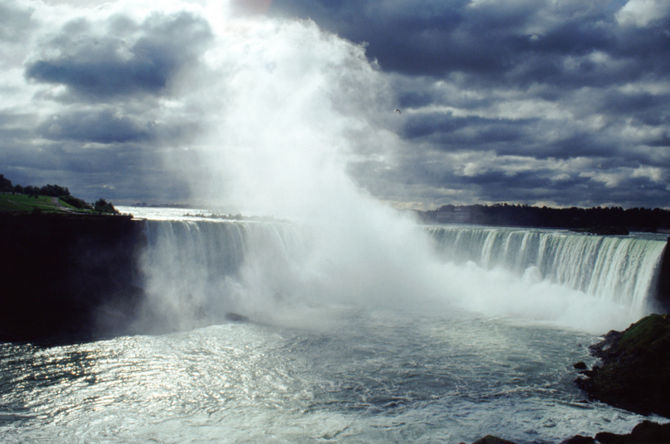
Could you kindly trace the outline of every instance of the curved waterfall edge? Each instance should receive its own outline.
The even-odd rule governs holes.
[[[528,275],[576,290],[597,298],[629,306],[632,314],[642,316],[651,312],[667,312],[670,308],[670,246],[660,239],[630,236],[606,236],[579,234],[561,230],[526,229],[520,228],[458,225],[430,225],[425,227],[435,241],[437,250],[444,260],[459,263],[471,262],[482,268],[490,270],[503,269],[520,276]]]

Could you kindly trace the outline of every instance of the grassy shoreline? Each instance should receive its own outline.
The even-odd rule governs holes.
[[[103,212],[93,209],[77,208],[59,197],[48,196],[44,195],[32,195],[10,192],[0,192],[0,213],[22,214],[29,213],[68,214],[93,215],[100,214],[111,215],[118,214],[111,212]]]

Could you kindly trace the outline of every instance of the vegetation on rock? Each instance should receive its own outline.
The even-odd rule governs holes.
[[[582,372],[586,377],[577,379],[576,383],[592,398],[645,415],[653,413],[670,417],[670,377],[670,315],[652,314],[631,325],[623,332],[611,331],[605,336],[604,340],[590,348],[593,354],[601,359],[602,363]]]
[[[81,199],[71,195],[68,188],[58,185],[50,184],[40,187],[31,186],[13,185],[11,181],[0,174],[0,212],[13,213],[23,213],[27,212],[38,213],[89,213],[118,214],[112,203],[102,199],[90,204]]]

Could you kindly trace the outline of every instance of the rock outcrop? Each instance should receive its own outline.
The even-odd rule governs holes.
[[[670,442],[670,424],[660,424],[649,421],[644,421],[634,427],[631,433],[627,434],[616,434],[607,432],[603,432],[596,434],[595,438],[582,436],[578,435],[567,440],[561,442],[561,444],[652,444],[666,444]]]
[[[623,332],[611,331],[605,336],[604,340],[590,348],[592,354],[602,360],[590,370],[582,370],[583,377],[576,380],[577,385],[588,393],[589,397],[603,401],[612,405],[645,415],[653,413],[670,417],[670,341],[670,315],[652,314],[631,325]]]

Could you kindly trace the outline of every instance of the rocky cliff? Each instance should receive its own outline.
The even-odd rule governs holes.
[[[590,370],[582,370],[583,378],[578,378],[575,383],[591,397],[628,410],[647,415],[652,413],[670,417],[670,378],[670,315],[652,314],[633,324],[623,332],[610,331],[601,342],[590,347],[591,353],[602,360]]]
[[[134,220],[129,216],[72,215],[62,214],[0,214],[0,315],[0,340],[23,341],[66,340],[70,339],[83,340],[122,332],[142,297],[140,269],[138,263],[140,251],[146,243],[143,222]]]

